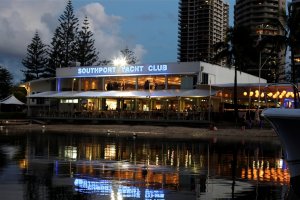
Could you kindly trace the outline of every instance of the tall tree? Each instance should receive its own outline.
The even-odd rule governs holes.
[[[295,64],[295,53],[299,55],[300,49],[300,10],[299,12],[300,2],[291,2],[288,6],[288,14],[284,11],[280,13],[282,21],[277,19],[269,22],[280,29],[278,30],[283,30],[283,34],[274,36],[265,36],[261,42],[263,48],[265,44],[273,44],[274,48],[270,51],[278,52],[280,48],[284,48],[285,52],[287,51],[287,48],[290,48],[291,56],[290,55],[291,60],[291,64],[290,81],[293,86],[294,92],[294,99],[295,105],[294,103],[295,108],[299,108],[299,95],[297,87],[297,81],[298,83],[297,76],[297,68]],[[284,64],[285,63],[276,62],[280,64]],[[277,82],[277,80],[274,81]]]
[[[71,62],[77,61],[76,60],[76,42],[78,35],[78,22],[79,20],[75,17],[72,2],[71,0],[68,0],[68,2],[64,12],[59,18],[60,23],[55,32],[55,35],[52,42],[52,47],[51,54],[55,53],[60,52],[60,55],[50,55],[51,58],[56,58],[55,62],[60,64],[62,66],[60,67],[65,67],[70,66]],[[55,48],[57,49],[52,49]]]
[[[5,68],[2,66],[0,66],[0,99],[2,99],[10,95],[11,93],[12,85],[13,85],[12,81],[13,77],[11,73]]]
[[[77,42],[77,61],[81,63],[79,64],[82,66],[89,66],[95,64],[98,60],[98,54],[99,54],[94,46],[94,44],[95,40],[91,37],[93,37],[93,33],[89,30],[89,24],[87,16],[86,16],[84,20],[82,28],[79,32],[79,34]]]
[[[282,82],[285,78],[284,69],[286,52],[288,44],[287,34],[286,27],[286,23],[287,17],[285,9],[278,12],[278,16],[273,19],[268,20],[265,24],[261,24],[257,27],[257,31],[259,39],[257,40],[258,44],[257,47],[260,54],[260,65],[265,69],[261,69],[262,76],[269,82]],[[261,64],[264,63],[264,65]]]
[[[120,51],[122,55],[126,60],[127,64],[133,65],[131,64],[136,64],[138,61],[137,57],[136,57],[134,52],[127,47],[126,48]]]
[[[98,61],[97,65],[102,66],[106,66],[111,64],[113,62],[110,60],[103,59],[105,60],[99,60],[99,63]]]
[[[294,86],[294,104],[295,108],[299,108],[299,93],[298,88],[295,86],[298,85],[297,74],[299,74],[299,69],[296,68],[295,59],[295,55],[300,53],[300,6],[300,2],[296,1],[289,4],[289,11],[287,23],[288,28],[289,32],[288,38],[288,42],[291,52],[291,58],[292,78],[292,82]],[[300,59],[299,56],[298,59]]]
[[[25,66],[26,70],[22,70],[23,74],[24,73],[25,77],[24,82],[29,81],[35,79],[39,79],[39,78],[47,76],[46,72],[45,74],[45,70],[47,67],[47,61],[48,63],[46,45],[42,42],[38,32],[37,33],[36,31],[32,40],[31,44],[28,45],[27,49],[27,53],[26,57],[22,60],[22,64]]]
[[[215,48],[217,53],[213,59],[216,61],[219,61],[225,58],[227,67],[230,68],[234,67],[234,116],[237,124],[238,118],[238,112],[237,89],[237,71],[241,71],[245,70],[254,64],[253,60],[256,54],[253,46],[251,42],[250,30],[245,27],[230,27],[227,32],[227,35],[225,41],[219,42],[215,44]]]
[[[62,46],[62,42],[59,38],[59,33],[58,29],[56,29],[54,35],[52,39],[51,46],[49,50],[49,61],[47,70],[49,74],[55,75],[55,69],[61,67],[62,67],[63,57],[63,53],[61,52]]]

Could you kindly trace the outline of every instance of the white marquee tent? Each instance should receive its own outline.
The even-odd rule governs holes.
[[[17,105],[24,105],[24,103],[20,101],[13,95],[12,95],[10,96],[9,96],[6,98],[0,101],[0,104],[4,104]]]

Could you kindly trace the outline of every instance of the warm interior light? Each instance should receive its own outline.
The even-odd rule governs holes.
[[[247,92],[243,92],[243,95],[246,96],[247,96]]]
[[[273,95],[272,91],[271,93],[270,91],[268,94],[268,97],[272,97]]]

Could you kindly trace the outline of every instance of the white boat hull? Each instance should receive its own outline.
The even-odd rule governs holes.
[[[289,165],[291,176],[300,176],[300,109],[287,109],[271,108],[263,111],[262,115],[271,123],[281,142],[285,151],[285,158]]]
[[[263,111],[262,116],[269,121],[277,134],[283,146],[285,154],[285,158],[288,164],[289,169],[291,178],[290,183],[291,184],[293,193],[298,197],[300,197],[300,193],[299,189],[300,183],[300,109],[287,109],[271,108]]]

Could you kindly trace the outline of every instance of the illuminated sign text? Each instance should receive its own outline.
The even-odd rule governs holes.
[[[141,65],[123,66],[119,67],[111,66],[83,67],[79,67],[77,71],[77,75],[81,76],[88,75],[111,75],[130,74],[145,74],[158,73],[162,73],[167,72],[168,68],[169,67],[165,64],[161,64],[163,65]]]

